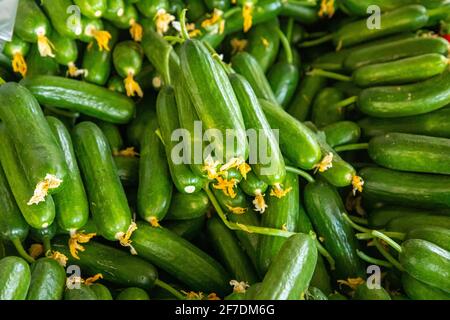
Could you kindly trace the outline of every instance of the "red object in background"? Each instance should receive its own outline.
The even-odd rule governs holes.
[[[443,39],[444,37],[449,43],[450,41],[450,34],[446,34],[448,35],[442,35]]]

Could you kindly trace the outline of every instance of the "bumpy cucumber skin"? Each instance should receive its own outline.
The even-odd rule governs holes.
[[[89,214],[89,207],[87,197],[81,177],[72,143],[71,137],[67,129],[61,121],[54,117],[46,117],[47,121],[51,129],[63,152],[65,161],[68,169],[64,189],[57,194],[53,195],[57,216],[57,220],[60,227],[68,231],[73,230],[77,230],[83,226],[87,222]]]
[[[78,55],[78,49],[76,41],[72,39],[66,37],[60,36],[57,32],[53,32],[50,38],[50,40],[53,44],[55,48],[54,49],[55,59],[59,64],[67,66],[70,63],[75,63],[77,59]]]
[[[64,268],[55,260],[51,258],[41,258],[35,262],[32,266],[31,281],[27,296],[27,300],[62,300],[64,290],[66,283],[66,274]]]
[[[359,174],[365,182],[362,195],[369,200],[381,201],[385,203],[398,205],[413,206],[424,208],[450,208],[450,198],[447,196],[450,191],[450,178],[446,176],[427,174],[410,173],[394,171],[389,169],[375,168],[365,168],[360,171]]]
[[[264,100],[259,100],[262,108],[272,129],[279,129],[279,138],[280,148],[282,152],[294,165],[307,170],[312,169],[321,159],[322,153],[317,139],[312,131],[302,123],[291,116],[278,106]]]
[[[353,300],[391,300],[391,298],[387,291],[382,287],[378,289],[373,288],[373,289],[369,288],[366,283],[359,285],[355,291],[353,298]]]
[[[296,300],[301,298],[306,291],[308,287],[314,271],[318,255],[316,245],[311,236],[303,234],[295,234],[286,240],[273,262],[270,266],[255,297],[258,300]]]
[[[13,35],[11,41],[5,43],[4,45],[3,52],[8,58],[13,59],[15,53],[18,52],[25,58],[28,53],[30,48],[30,44],[22,39],[18,36],[17,35]]]
[[[450,230],[446,228],[437,226],[426,226],[422,227],[415,229],[409,231],[406,236],[406,239],[420,239],[428,241],[435,244],[448,251],[450,251]]]
[[[402,250],[399,255],[399,261],[409,275],[429,285],[440,289],[450,294],[450,252],[449,252],[434,244],[425,240],[417,239],[410,239],[402,243]]]
[[[97,43],[93,42],[92,45],[87,47],[84,53],[83,57],[82,68],[88,71],[83,77],[83,79],[90,83],[91,83],[103,86],[107,83],[109,76],[111,72],[111,52],[104,50],[99,50]]]
[[[297,175],[292,173],[288,173],[283,186],[284,189],[292,188],[290,192],[280,199],[274,196],[268,196],[266,201],[268,206],[262,217],[261,226],[271,228],[282,229],[283,227],[292,232],[296,232],[299,213],[299,183]],[[260,275],[264,275],[287,239],[282,237],[266,236],[260,236],[258,251],[258,271]]]
[[[130,72],[133,75],[137,75],[141,71],[142,67],[143,57],[143,49],[139,44],[134,41],[128,40],[119,43],[115,45],[113,53],[113,62],[115,69],[121,77],[126,78]]]
[[[90,289],[90,287],[84,284],[80,284],[80,288],[74,288],[72,289],[66,288],[64,294],[64,300],[97,300],[97,296],[96,296],[94,291]]]
[[[235,236],[221,220],[216,216],[209,219],[207,223],[207,231],[212,242],[214,248],[226,268],[234,279],[238,281],[244,281],[250,284],[258,282],[258,277],[249,259],[249,258],[239,245]]]
[[[52,224],[55,217],[55,208],[53,200],[51,196],[47,196],[45,201],[33,206],[28,206],[27,203],[33,194],[34,187],[29,184],[26,176],[15,149],[13,142],[8,133],[4,124],[0,123],[0,144],[2,152],[0,154],[0,160],[8,182],[17,204],[22,214],[26,221],[31,227],[38,228],[44,228]]]
[[[300,76],[298,69],[296,65],[284,62],[279,62],[272,66],[269,72],[268,76],[268,80],[278,103],[284,108],[288,105],[291,100],[294,93],[297,88]]]
[[[188,286],[192,290],[206,292],[214,292],[222,296],[231,290],[228,282],[231,280],[224,269],[219,263],[202,251],[187,241],[168,230],[163,228],[154,228],[145,224],[138,223],[138,229],[135,230],[131,238],[134,247],[141,257],[151,262]]]
[[[123,149],[124,145],[124,143],[118,126],[101,120],[95,122],[102,131],[109,143],[111,149],[114,155],[119,151]]]
[[[409,298],[416,300],[450,300],[450,294],[441,290],[437,287],[433,287],[426,284],[414,278],[407,273],[402,273],[402,285],[405,292]]]
[[[37,42],[38,36],[37,34],[39,30],[44,33],[47,37],[51,32],[51,27],[49,22],[47,18],[41,10],[37,3],[32,0],[22,0],[18,3],[16,19],[14,26],[14,31],[19,37],[28,42],[34,43]]]
[[[191,194],[175,193],[172,198],[168,212],[166,218],[173,220],[181,220],[192,219],[204,216],[210,207],[209,199],[204,191],[201,191],[195,194]]]
[[[94,292],[98,300],[113,300],[111,293],[107,287],[101,284],[97,283],[92,283],[94,284],[90,285],[90,289]]]
[[[335,273],[338,279],[354,278],[365,274],[363,265],[356,252],[358,245],[354,232],[350,225],[346,222],[342,216],[345,209],[341,199],[335,188],[323,181],[317,180],[316,182],[308,184],[305,189],[304,196],[305,204],[307,212],[317,232],[318,236],[324,238],[323,244],[335,260],[336,264],[336,268]]]
[[[118,240],[118,236],[126,232],[131,222],[131,213],[124,190],[122,186],[114,163],[109,145],[100,129],[93,122],[83,122],[74,127],[73,136],[74,147],[80,167],[88,196],[91,212],[101,235],[110,241]]]
[[[60,0],[56,1],[50,0],[42,0],[41,2],[44,10],[51,22],[53,28],[62,36],[67,37],[71,39],[76,39],[79,35],[81,33],[81,29],[77,28],[76,24],[67,23],[69,18],[74,14],[74,11],[67,12],[68,8],[70,8],[74,3],[70,0]],[[70,22],[74,22],[77,20],[73,20]]]
[[[259,194],[265,194],[266,190],[268,189],[268,185],[257,177],[253,170],[247,173],[247,178],[240,181],[239,185],[243,192],[249,196],[253,196],[253,197]]]
[[[344,93],[338,89],[333,87],[329,87],[322,90],[317,96],[312,107],[312,121],[316,126],[321,127],[340,121],[344,120],[345,116],[345,108],[337,108],[333,105],[341,101],[345,98]]]
[[[31,78],[27,78],[21,83],[28,88],[41,104],[76,111],[106,121],[119,124],[129,122],[134,113],[135,106],[133,101],[129,98],[121,94],[112,92],[105,88],[96,85],[65,78],[53,76],[38,76]]]
[[[133,286],[148,289],[152,288],[158,276],[157,270],[154,266],[137,256],[133,256],[126,252],[100,243],[92,239],[89,243],[83,244],[85,251],[78,251],[79,261],[71,256],[67,243],[69,238],[65,237],[55,237],[51,247],[69,257],[69,263],[77,264],[81,267],[83,271],[92,276],[98,273],[102,274],[104,280],[119,286]]]
[[[9,256],[4,258],[0,260],[0,300],[25,300],[30,283],[31,274],[30,269],[26,261],[21,258],[13,256]]]
[[[137,1],[136,5],[139,11],[146,17],[152,19],[154,19],[156,14],[158,10],[163,9],[167,11],[168,11],[169,5],[169,1],[167,0],[162,0],[158,1],[152,0],[142,0],[138,2]]]
[[[137,288],[131,287],[124,290],[119,293],[115,300],[150,300],[149,296],[148,296],[147,292],[140,288]]]
[[[265,23],[258,25],[250,29],[248,36],[248,46],[246,49],[258,62],[263,72],[267,72],[269,68],[274,62],[277,56],[278,51],[280,42],[278,32],[277,34],[276,30],[279,26],[278,18],[273,20]],[[267,42],[265,44],[264,38]]]
[[[361,128],[355,122],[349,121],[342,121],[326,126],[322,129],[326,137],[326,141],[331,148],[341,145],[349,144],[358,142],[360,138],[361,134]]]
[[[139,177],[139,165],[140,159],[136,157],[114,156],[113,158],[117,169],[117,172],[124,187],[137,186],[139,180],[138,175]]]

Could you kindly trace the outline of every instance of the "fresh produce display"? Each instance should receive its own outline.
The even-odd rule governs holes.
[[[446,0],[49,0],[19,0],[11,37],[0,49],[0,300],[450,300],[450,2]]]

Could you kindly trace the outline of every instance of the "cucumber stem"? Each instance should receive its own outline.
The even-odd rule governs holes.
[[[43,242],[44,251],[45,253],[50,252],[51,252],[52,249],[51,246],[50,238],[46,236],[44,236],[42,240]]]
[[[350,82],[352,79],[352,77],[337,73],[315,68],[316,69],[314,69],[307,73],[308,75],[319,76],[345,82]]]
[[[292,17],[288,19],[286,30],[286,37],[290,44],[292,41],[292,37],[294,24],[294,20]]]
[[[333,38],[333,34],[329,34],[320,38],[309,41],[302,42],[299,46],[300,48],[311,47],[319,45],[327,42],[332,40]]]
[[[289,172],[294,173],[302,177],[310,183],[316,182],[315,181],[315,180],[310,174],[305,171],[298,169],[294,167],[289,166],[285,166],[287,172]]]
[[[58,108],[46,106],[45,108],[56,114],[61,115],[65,117],[74,118],[78,118],[80,114],[77,112],[73,112]]]
[[[368,149],[369,145],[368,143],[361,143],[357,144],[353,144],[343,145],[335,147],[335,151],[338,152],[348,151],[359,150],[364,150]]]
[[[32,263],[36,260],[28,254],[25,250],[19,238],[13,238],[15,239],[11,239],[11,241],[16,249],[20,256],[25,259],[28,263]]]
[[[328,32],[323,31],[321,32],[317,32],[307,33],[307,35],[306,35],[308,39],[315,39],[321,37],[323,37],[329,34]]]
[[[209,184],[204,187],[204,189],[208,196],[216,211],[220,218],[227,227],[232,230],[241,231],[258,234],[273,236],[278,236],[287,238],[295,234],[295,232],[283,231],[285,230],[271,228],[261,227],[249,225],[245,225],[228,221],[225,214],[217,200],[209,188]]]
[[[181,34],[184,40],[186,40],[190,39],[189,33],[188,33],[186,25],[186,15],[187,9],[183,9],[180,15]]]
[[[289,40],[288,39],[284,33],[278,28],[277,27],[277,32],[279,36],[286,56],[286,60],[288,64],[292,64],[293,62],[293,55]]]
[[[374,239],[373,241],[375,245],[375,246],[378,250],[383,256],[385,258],[394,266],[399,270],[404,272],[404,268],[401,266],[400,262],[395,259],[381,244],[378,239]]]
[[[358,101],[358,97],[357,96],[353,96],[341,101],[334,105],[334,107],[338,109],[346,107],[351,105],[357,102]]]
[[[353,222],[364,225],[368,225],[368,220],[360,217],[355,216],[351,215],[353,216],[349,216],[349,217]]]
[[[315,240],[318,252],[326,259],[330,266],[331,271],[332,270],[335,270],[335,261],[334,259],[328,251],[324,248],[319,240],[315,237]]]
[[[176,43],[183,43],[184,41],[184,39],[180,37],[176,36],[164,36],[164,39],[169,42]]]
[[[364,261],[368,263],[386,267],[388,268],[392,268],[393,266],[390,262],[375,258],[371,257],[367,255],[363,252],[359,250],[356,250],[358,256]]]
[[[406,235],[405,233],[397,232],[383,232],[383,234],[391,238],[399,239],[400,240],[404,240]],[[375,236],[371,233],[357,233],[355,236],[360,240],[364,240],[373,239]]]
[[[167,291],[180,300],[185,300],[186,298],[183,294],[168,284],[158,279],[155,280],[155,285]]]
[[[223,14],[223,17],[225,20],[232,16],[234,14],[238,12],[240,13],[242,11],[241,7],[237,7],[233,8],[229,10]]]

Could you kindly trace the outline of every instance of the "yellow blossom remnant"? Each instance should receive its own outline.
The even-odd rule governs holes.
[[[139,155],[139,153],[135,151],[135,148],[133,147],[128,147],[122,150],[114,152],[114,156],[131,157],[135,157]]]
[[[335,0],[322,0],[321,2],[320,9],[319,14],[318,12],[319,17],[323,17],[326,16],[330,18],[334,15],[335,11]]]
[[[214,161],[212,157],[209,154],[208,156],[204,162],[203,171],[206,171],[209,179],[211,180],[216,178],[218,176],[217,167],[219,166],[220,162],[216,160]]]
[[[236,280],[232,280],[228,283],[232,286],[233,286],[233,292],[236,293],[245,293],[247,288],[249,287],[249,284],[246,282],[242,281],[240,282]]]
[[[356,192],[362,192],[363,190],[364,180],[360,177],[356,175],[354,177],[353,175],[352,181],[353,191],[353,195],[356,195]]]
[[[194,38],[202,34],[202,32],[198,29],[196,27],[195,23],[189,23],[185,25],[188,32],[188,35],[192,38]]]
[[[142,25],[137,22],[136,21],[135,19],[131,19],[130,22],[130,27],[129,31],[132,38],[135,42],[141,42],[142,40],[143,30]]]
[[[133,232],[138,228],[136,223],[133,221],[132,221],[126,233],[124,233],[122,232],[117,235],[117,237],[121,245],[125,247],[130,247],[130,251],[132,255],[137,255],[137,253],[133,246],[131,245],[132,241],[130,238],[131,238]]]
[[[92,237],[96,236],[96,233],[89,233],[85,234],[80,232],[74,232],[70,234],[69,245],[69,249],[72,256],[73,257],[78,260],[80,259],[78,255],[78,251],[82,251],[82,252],[86,249],[79,243],[88,243]]]
[[[102,30],[97,30],[93,27],[89,29],[88,34],[89,35],[93,36],[97,43],[100,51],[107,50],[105,51],[110,51],[109,44],[109,40],[111,39],[111,35],[108,31]]]
[[[253,233],[246,225],[238,223],[236,223],[237,226],[244,231],[248,233]]]
[[[99,279],[103,279],[103,277],[101,273],[98,273],[92,277],[87,278],[84,282],[85,285],[89,286],[93,284],[93,283]]]
[[[47,196],[48,192],[49,189],[53,189],[58,188],[63,181],[63,180],[59,179],[55,176],[51,174],[47,174],[44,179],[44,180],[38,183],[37,184],[33,195],[28,202],[27,205],[39,204],[41,202],[45,201],[45,197]]]
[[[268,207],[265,201],[264,196],[261,192],[258,192],[252,202],[254,204],[255,208],[254,210],[262,214],[263,213],[264,213],[266,208]]]
[[[25,77],[27,72],[27,65],[25,60],[23,56],[20,52],[15,52],[13,56],[12,65],[14,73],[15,72],[21,73],[22,77]]]
[[[207,298],[207,300],[221,300],[217,295],[216,293],[210,293]]]
[[[242,162],[238,167],[238,169],[244,179],[248,178],[247,177],[247,172],[248,174],[251,170],[251,169],[250,165],[245,162]]]
[[[55,48],[51,41],[46,37],[45,32],[44,30],[38,30],[37,34],[37,38],[38,50],[40,54],[43,58],[48,56],[54,58],[55,56],[53,52]]]
[[[283,197],[292,190],[292,187],[287,188],[289,189],[283,190],[280,184],[276,184],[271,188],[270,195],[273,196],[274,196],[280,199],[281,198]]]
[[[68,69],[66,74],[71,77],[77,77],[81,75],[87,75],[87,70],[85,69],[78,69],[75,64],[74,62],[70,62],[67,66],[68,66]]]
[[[332,168],[333,164],[332,162],[334,157],[333,153],[330,152],[323,158],[321,162],[315,165],[314,164],[315,172],[314,170],[315,174],[317,171],[322,172],[324,172],[331,168]]]
[[[68,259],[65,255],[57,251],[47,252],[46,256],[53,259],[57,261],[61,266],[66,267]]]
[[[245,39],[243,39],[233,38],[230,42],[232,49],[232,54],[236,54],[236,53],[244,51],[248,43],[249,42]]]
[[[132,97],[136,96],[135,95],[135,92],[141,99],[143,96],[143,92],[140,86],[134,79],[134,72],[130,71],[129,71],[127,76],[124,80],[124,84],[126,91],[127,96]]]
[[[246,179],[247,173],[251,171],[251,167],[241,158],[231,158],[228,162],[221,166],[219,174],[224,173],[226,174],[227,171],[233,168],[237,168],[243,177],[245,179]]]
[[[245,3],[244,3],[242,11],[243,23],[243,29],[244,33],[251,29],[253,18],[253,12],[254,6],[252,2],[247,2]]]
[[[201,292],[197,293],[193,291],[188,292],[184,291],[181,291],[182,293],[186,295],[186,299],[189,300],[202,300],[204,298],[204,294]]]
[[[167,12],[166,11],[165,9],[159,9],[156,14],[154,18],[156,27],[156,31],[161,35],[165,34],[168,30],[171,23],[171,22],[175,20],[175,17]]]
[[[43,254],[44,250],[44,249],[42,244],[35,243],[31,245],[28,251],[29,255],[35,259]]]
[[[319,241],[323,243],[325,240],[325,238],[321,236],[318,237]]]
[[[365,282],[362,278],[358,277],[359,278],[349,278],[346,280],[337,280],[338,284],[343,285],[343,284],[349,287],[354,290],[360,285],[364,283]]]
[[[155,217],[150,217],[148,220],[148,221],[151,225],[153,227],[160,227],[160,225],[158,219]]]
[[[263,45],[266,49],[268,48],[270,44],[268,40],[264,37],[261,37],[261,41]]]
[[[234,189],[237,183],[237,180],[233,178],[229,180],[223,178],[217,175],[216,179],[217,183],[212,186],[216,189],[222,190],[226,196],[228,196],[234,199],[236,197],[236,193]]]
[[[215,33],[221,34],[224,32],[225,26],[225,20],[222,19],[223,11],[220,10],[215,8],[209,18],[206,19],[202,21],[201,26],[203,28],[205,28],[210,27],[215,25],[219,27],[215,30]]]
[[[281,228],[283,231],[288,231],[287,225],[288,224],[284,223]]]
[[[238,207],[234,207],[227,205],[226,205],[229,211],[234,214],[239,214],[237,215],[243,214],[245,213],[247,209],[245,208]]]

